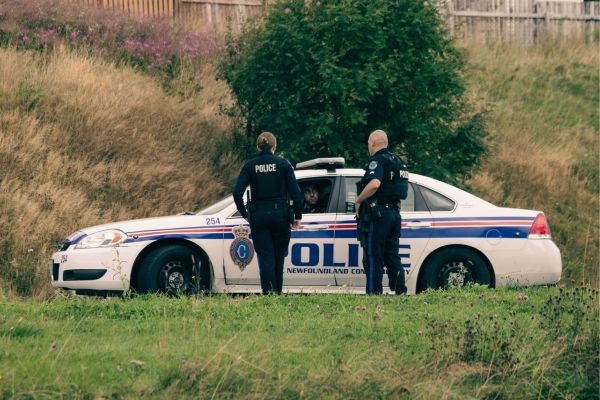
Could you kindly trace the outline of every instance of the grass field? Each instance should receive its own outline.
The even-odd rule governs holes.
[[[467,290],[432,292],[412,297],[368,297],[352,295],[219,296],[177,299],[153,297],[95,299],[56,297],[48,302],[0,300],[0,398],[193,398],[220,399],[301,398],[410,399],[451,398],[546,398],[569,399],[598,397],[598,292],[593,289],[569,289],[545,288],[493,290],[477,287]]]

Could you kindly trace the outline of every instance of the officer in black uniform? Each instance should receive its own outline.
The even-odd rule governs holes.
[[[365,218],[369,219],[367,236],[363,246],[363,262],[367,279],[366,294],[382,294],[383,266],[387,268],[390,288],[397,294],[406,294],[404,270],[401,265],[399,254],[399,241],[401,225],[401,219],[399,211],[399,201],[407,197],[408,181],[408,172],[405,164],[402,160],[387,149],[388,141],[386,133],[381,130],[376,130],[369,136],[368,147],[371,157],[365,170],[365,174],[362,180],[362,190],[356,199],[355,206],[357,218]]]
[[[238,210],[244,218],[249,220],[253,242],[258,259],[261,284],[263,293],[281,293],[283,284],[283,265],[290,239],[290,223],[297,227],[302,216],[302,196],[294,174],[293,168],[288,161],[273,154],[276,148],[276,138],[271,132],[262,132],[257,139],[258,157],[247,162],[243,167],[233,190],[233,196]],[[249,184],[251,188],[251,198],[246,208],[243,201],[244,192]],[[288,195],[293,202],[294,217],[291,217]]]

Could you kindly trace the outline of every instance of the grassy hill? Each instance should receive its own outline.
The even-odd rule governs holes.
[[[156,80],[127,68],[117,67],[106,62],[59,50],[47,56],[0,48],[0,231],[0,280],[13,291],[22,294],[41,294],[49,292],[45,261],[62,238],[79,228],[109,221],[162,215],[196,209],[216,199],[229,189],[232,174],[237,173],[238,165],[233,155],[221,150],[221,142],[228,134],[229,121],[218,116],[218,107],[227,91],[208,74],[202,96],[188,100],[166,94]]]
[[[212,65],[219,41],[206,35],[191,35],[154,22],[139,22],[97,10],[82,12],[65,3],[41,1],[46,10],[19,0],[1,0],[0,9],[0,79],[0,231],[0,287],[17,294],[46,296],[51,293],[45,264],[52,250],[65,236],[82,227],[116,220],[156,216],[198,209],[228,192],[240,165],[230,134],[232,121],[218,111],[231,100],[224,84],[215,79]],[[469,184],[474,193],[498,205],[545,211],[564,260],[564,284],[598,283],[599,245],[599,93],[597,43],[587,44],[561,42],[532,47],[494,46],[467,46],[468,71],[465,77],[470,98],[487,114],[490,154]]]
[[[468,47],[470,70],[467,79],[471,88],[471,95],[489,110],[488,128],[491,134],[490,154],[482,169],[471,183],[476,194],[498,205],[546,211],[554,241],[560,246],[564,265],[563,281],[567,284],[586,282],[598,285],[600,209],[600,182],[599,173],[600,129],[599,76],[600,56],[597,43],[548,43],[532,48],[506,46]]]

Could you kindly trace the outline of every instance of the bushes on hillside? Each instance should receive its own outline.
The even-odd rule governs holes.
[[[232,40],[228,47],[227,59],[222,65],[222,74],[231,87],[237,101],[237,107],[247,123],[242,129],[247,137],[254,137],[260,130],[270,130],[278,135],[289,157],[296,160],[329,155],[343,156],[355,166],[366,157],[366,137],[376,128],[387,130],[392,142],[407,157],[412,170],[453,182],[461,181],[477,163],[485,148],[482,141],[485,131],[481,114],[468,112],[469,107],[463,99],[464,88],[461,75],[464,67],[463,56],[454,46],[434,5],[422,0],[372,0],[367,2],[355,0],[281,0],[270,8],[265,21],[248,26],[238,40]]]
[[[74,2],[68,2],[57,0],[8,0],[0,4],[0,43],[14,45],[21,48],[43,51],[51,50],[59,45],[66,45],[73,48],[80,48],[99,56],[105,57],[134,66],[141,70],[159,75],[167,85],[184,72],[188,73],[187,79],[200,88],[198,78],[194,75],[194,71],[183,71],[186,64],[197,65],[213,58],[222,47],[222,42],[217,35],[207,32],[191,32],[175,28],[165,20],[131,18],[127,15],[114,10],[105,10],[95,7],[87,7]]]

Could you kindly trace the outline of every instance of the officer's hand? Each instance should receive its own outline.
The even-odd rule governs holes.
[[[356,219],[359,219],[360,205],[362,203],[355,203],[355,213]]]
[[[296,219],[294,219],[294,221],[292,225],[292,229],[299,229],[300,225],[300,220]]]

